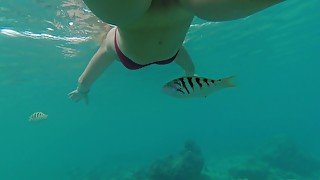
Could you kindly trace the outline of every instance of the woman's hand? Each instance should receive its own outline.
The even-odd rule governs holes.
[[[76,102],[78,102],[83,99],[88,106],[89,102],[89,98],[88,97],[89,89],[86,89],[84,88],[80,85],[79,85],[76,90],[73,91],[68,94],[69,98],[72,100]]]

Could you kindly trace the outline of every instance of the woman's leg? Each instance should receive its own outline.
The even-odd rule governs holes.
[[[241,18],[246,17],[262,10],[271,6],[285,1],[286,0],[180,0],[181,4],[183,5],[197,16],[202,19],[212,21],[224,21],[233,20]]]
[[[151,4],[152,0],[84,0],[85,3],[95,15],[103,21],[107,23],[112,24],[119,26],[126,25],[132,23],[138,18],[142,16],[149,8]]]
[[[193,76],[195,73],[195,67],[193,63],[191,58],[188,53],[184,47],[182,47],[179,52],[175,60],[176,63],[183,69],[184,69],[186,76]]]

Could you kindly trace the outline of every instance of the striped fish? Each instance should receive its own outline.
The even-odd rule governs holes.
[[[191,76],[187,77],[183,77],[175,79],[165,84],[163,87],[164,92],[174,97],[182,98],[193,97],[206,97],[211,94],[211,93],[221,89],[231,87],[235,87],[235,83],[234,85],[232,81],[234,77],[234,76],[229,77],[215,80],[202,77],[194,76]]]
[[[38,121],[47,119],[48,115],[45,114],[41,112],[36,112],[32,114],[29,118],[29,122]]]

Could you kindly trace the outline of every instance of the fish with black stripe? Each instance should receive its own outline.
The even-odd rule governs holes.
[[[195,97],[206,97],[212,93],[221,89],[232,87],[235,87],[235,84],[232,82],[234,78],[234,76],[226,77],[227,78],[217,79],[215,80],[197,76],[184,76],[186,77],[181,77],[173,80],[165,84],[163,87],[164,92],[174,97],[182,98]]]
[[[31,116],[30,114],[29,121],[29,122],[40,121],[40,120],[44,120],[48,118],[48,115],[42,112],[37,112],[33,113]]]

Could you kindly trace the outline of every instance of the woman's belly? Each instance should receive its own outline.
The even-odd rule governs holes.
[[[140,30],[136,32],[132,31],[128,32],[119,30],[117,36],[118,37],[117,41],[119,46],[121,50],[126,56],[134,61],[139,64],[145,64],[153,62],[170,58],[176,54],[181,47],[184,40],[186,34],[186,30],[180,29],[165,29],[163,30],[159,29],[151,31],[149,30]]]
[[[120,48],[127,57],[140,64],[144,64],[166,59],[170,58],[176,54],[181,47],[193,18],[193,16],[185,12],[185,10],[177,6],[171,6],[171,8],[167,8],[162,10],[151,9],[134,23],[129,26],[120,26],[118,33],[118,43]]]
[[[137,63],[141,64],[145,64],[161,60],[170,58],[176,54],[179,49],[180,49],[193,18],[193,15],[188,12],[174,0],[94,0],[84,0],[87,5],[95,15],[105,22],[115,24],[119,28],[118,40],[118,44],[122,52],[128,57]]]

